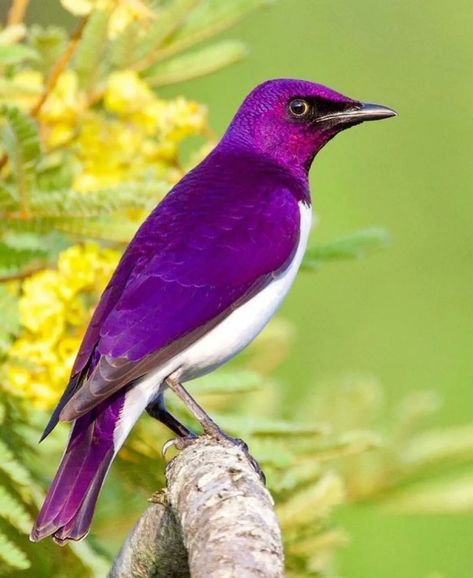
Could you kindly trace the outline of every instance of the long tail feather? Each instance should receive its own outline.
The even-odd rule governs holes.
[[[125,401],[126,392],[120,392],[90,412],[75,421],[68,445],[48,494],[30,535],[31,541],[38,541],[51,534],[58,543],[64,543],[68,540],[79,540],[87,534],[99,492],[110,465],[118,449],[114,435],[120,421],[120,417]],[[133,424],[129,423],[128,432]]]

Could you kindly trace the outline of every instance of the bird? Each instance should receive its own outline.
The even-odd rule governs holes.
[[[60,421],[72,422],[69,440],[55,477],[29,537],[34,542],[50,536],[60,545],[81,539],[88,533],[101,487],[112,461],[137,420],[145,410],[184,440],[194,434],[165,408],[164,393],[168,388],[180,398],[210,436],[223,433],[182,385],[217,368],[242,351],[260,332],[275,313],[292,284],[302,261],[311,226],[311,199],[308,174],[315,156],[336,134],[361,123],[396,116],[393,109],[352,99],[321,84],[299,79],[273,79],[256,86],[243,101],[218,144],[203,161],[181,179],[146,218],[127,247],[94,312],[73,365],[70,380],[41,438],[45,438]]]

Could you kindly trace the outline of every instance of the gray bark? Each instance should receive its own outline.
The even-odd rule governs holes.
[[[205,435],[190,443],[166,468],[167,489],[154,496],[157,502],[149,506],[127,539],[113,565],[109,578],[278,578],[283,577],[283,552],[280,530],[273,508],[273,500],[243,450],[229,441],[215,441]]]

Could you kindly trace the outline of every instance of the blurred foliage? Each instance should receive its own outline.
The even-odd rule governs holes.
[[[305,390],[314,392],[298,398],[297,411],[298,419],[289,421],[273,418],[283,413],[281,393],[285,385],[274,381],[273,374],[278,364],[283,362],[290,347],[293,328],[282,320],[275,320],[257,340],[251,352],[243,354],[223,370],[195,381],[191,389],[224,430],[247,441],[251,452],[265,471],[268,487],[274,497],[285,543],[287,577],[337,577],[335,552],[350,541],[350,536],[333,521],[332,512],[339,506],[357,503],[370,503],[391,513],[417,513],[440,512],[447,514],[472,511],[473,447],[473,424],[439,429],[429,424],[441,408],[441,402],[432,391],[413,392],[396,405],[388,406],[381,383],[368,375],[352,375],[328,381]],[[143,419],[138,424],[114,466],[116,483],[124,484],[123,491],[140,492],[143,500],[164,483],[163,469],[159,464],[161,447],[170,435],[150,419]],[[113,522],[129,529],[132,523],[129,503],[124,503],[122,508],[104,511],[96,523],[96,531],[102,535]],[[170,395],[167,404],[178,418],[195,428],[183,407]]]
[[[141,420],[117,460],[101,502],[92,534],[87,540],[60,550],[48,541],[31,547],[26,536],[49,481],[49,463],[56,464],[66,439],[61,427],[39,453],[35,445],[47,413],[61,392],[91,312],[126,243],[146,215],[172,185],[212,147],[214,139],[208,127],[205,106],[180,97],[168,101],[160,96],[159,87],[213,72],[242,58],[247,50],[238,41],[208,41],[267,0],[177,0],[149,2],[142,0],[62,0],[62,5],[80,20],[71,35],[58,27],[23,26],[22,10],[28,2],[12,1],[7,23],[0,31],[0,308],[2,315],[0,335],[0,574],[15,576],[104,576],[114,550],[144,507],[144,499],[164,482],[160,450],[168,434],[149,418]],[[228,432],[245,438],[267,474],[269,487],[275,497],[286,543],[288,576],[335,576],[333,554],[348,538],[329,516],[336,505],[358,501],[375,501],[390,511],[425,512],[457,512],[472,510],[472,425],[436,431],[425,426],[430,414],[439,408],[434,395],[423,393],[409,397],[398,407],[385,408],[381,386],[363,376],[315,387],[315,393],[299,397],[298,421],[287,421],[271,417],[285,413],[272,374],[289,350],[292,328],[278,320],[259,338],[253,349],[219,372],[197,381],[192,390]],[[308,271],[333,261],[359,258],[387,244],[386,231],[374,227],[308,250],[303,266]],[[172,398],[171,408],[184,422],[189,418]],[[132,489],[136,504],[129,501]]]

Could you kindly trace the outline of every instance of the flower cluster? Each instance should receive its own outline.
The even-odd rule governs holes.
[[[181,97],[170,100],[160,99],[134,70],[113,71],[106,80],[103,96],[103,110],[98,111],[92,108],[85,92],[81,91],[77,72],[67,69],[60,76],[40,111],[43,142],[48,151],[66,148],[74,153],[74,172],[73,189],[83,192],[107,188],[127,182],[154,179],[164,180],[173,183],[183,175],[179,165],[179,146],[186,137],[203,133],[206,129],[206,110],[204,106]],[[44,80],[40,72],[25,70],[18,73],[17,80],[26,89],[26,95],[40,93]],[[26,107],[31,106],[32,98],[24,97],[23,103]]]
[[[84,332],[91,315],[91,310],[117,263],[119,256],[117,251],[109,249],[101,249],[95,243],[71,246],[60,254],[56,269],[47,269],[33,275],[23,282],[19,304],[21,332],[18,338],[12,345],[5,373],[5,386],[14,394],[26,397],[38,408],[47,409],[54,405],[68,380],[70,371]]]
[[[84,198],[98,191],[110,190],[112,197],[116,190],[143,183],[164,183],[164,188],[180,179],[187,167],[182,166],[180,152],[183,141],[194,135],[207,135],[207,107],[180,96],[165,100],[132,65],[120,67],[111,62],[96,69],[91,82],[85,83],[74,57],[58,68],[37,65],[40,60],[38,56],[5,67],[11,92],[0,92],[0,103],[17,108],[37,125],[41,156],[37,168],[59,167],[68,178],[50,189],[55,195],[62,190],[85,194]],[[104,250],[93,244],[73,245],[61,254],[56,269],[49,268],[34,274],[18,284],[21,331],[9,350],[5,386],[13,392],[26,397],[39,408],[48,408],[56,402],[68,379],[71,366],[99,293],[117,261],[119,251]],[[106,41],[110,47],[128,27],[138,22],[143,34],[160,13],[141,0],[60,0],[68,11],[91,22],[98,13],[106,15]],[[19,25],[14,34],[6,29],[0,33],[0,44],[17,49],[18,41],[29,39],[27,27]],[[2,175],[15,187],[13,164],[3,162]],[[123,210],[125,217],[135,221],[143,219],[143,211]],[[22,206],[19,211],[29,219],[28,207]],[[18,211],[14,207],[11,218],[16,219]],[[28,193],[31,198],[37,192],[33,187]],[[207,138],[203,150],[207,151],[209,144]],[[46,30],[43,42],[49,42]]]
[[[108,27],[108,34],[110,38],[114,38],[128,26],[131,22],[145,22],[154,19],[155,13],[141,0],[61,0],[61,4],[71,13],[77,16],[88,16],[94,9],[99,10],[110,11],[111,15]]]
[[[116,71],[108,77],[103,98],[104,109],[111,115],[106,116],[92,112],[82,117],[76,140],[77,156],[80,166],[74,185],[77,190],[83,191],[111,187],[125,181],[134,181],[156,179],[174,182],[183,176],[178,163],[179,145],[189,136],[202,133],[206,126],[206,112],[205,107],[181,97],[171,100],[164,100],[157,97],[146,83],[132,70]]]

